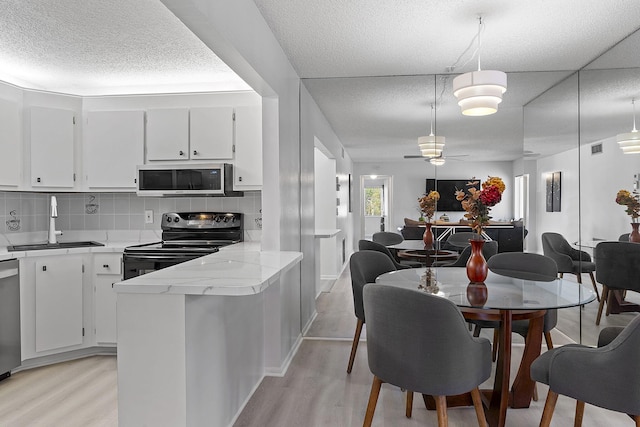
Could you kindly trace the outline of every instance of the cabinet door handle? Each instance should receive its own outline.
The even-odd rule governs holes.
[[[179,152],[180,157],[181,156],[185,155],[184,154],[184,153],[181,149]]]
[[[47,267],[46,266],[42,266],[42,271],[46,271],[47,269]]]
[[[41,182],[41,178],[39,177],[37,177],[36,182],[40,183]]]
[[[109,265],[108,264],[104,264],[103,267],[104,268],[109,268]]]
[[[198,154],[197,150],[194,150],[193,153],[193,155],[198,155]]]
[[[240,175],[239,179],[240,183],[242,181],[242,177]]]

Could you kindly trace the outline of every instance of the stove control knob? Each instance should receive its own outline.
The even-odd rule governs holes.
[[[172,218],[171,217],[167,217],[166,219],[168,223],[169,221],[169,224],[172,220]]]
[[[224,218],[224,222],[227,223],[228,222],[230,218],[225,216]]]
[[[215,222],[218,222],[219,223],[222,219],[220,216],[216,216],[215,218]]]
[[[175,221],[176,223],[180,221],[180,218],[179,217],[175,217],[174,219],[174,223]]]

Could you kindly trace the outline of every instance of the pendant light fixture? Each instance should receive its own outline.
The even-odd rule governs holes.
[[[625,154],[635,154],[640,153],[640,132],[636,129],[635,106],[635,99],[632,99],[633,111],[633,127],[632,131],[628,133],[619,134],[615,137],[620,147]]]
[[[441,166],[445,164],[445,159],[442,157],[434,157],[429,160],[431,164],[432,164],[436,166]]]
[[[478,70],[460,75],[453,79],[453,89],[454,95],[458,100],[458,104],[461,108],[463,115],[474,116],[481,116],[493,114],[497,112],[498,104],[502,102],[502,95],[507,91],[507,77],[504,72],[495,70],[481,70],[480,62],[481,42],[481,37],[484,27],[481,16],[479,18],[479,28],[477,36],[477,46],[476,50],[478,61]]]
[[[441,156],[442,152],[445,142],[445,137],[435,136],[433,130],[434,107],[431,103],[431,113],[430,134],[427,136],[422,136],[418,138],[418,142],[421,153],[423,157],[432,158]]]

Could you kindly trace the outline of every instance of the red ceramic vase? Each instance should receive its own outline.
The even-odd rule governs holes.
[[[629,235],[629,241],[635,243],[640,243],[640,234],[639,229],[640,223],[631,223],[632,228],[632,232]]]
[[[480,283],[484,282],[488,274],[488,267],[485,259],[482,253],[482,249],[484,244],[484,240],[469,240],[471,245],[471,254],[467,262],[466,267],[467,275],[471,283]]]
[[[486,285],[483,283],[469,283],[466,290],[467,298],[471,306],[478,307],[482,307],[486,303],[488,296],[488,291]]]
[[[427,222],[425,231],[423,235],[423,241],[426,248],[432,248],[434,239],[433,233],[431,229],[432,225],[431,223]]]

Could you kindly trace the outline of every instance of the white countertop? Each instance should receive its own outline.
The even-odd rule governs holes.
[[[265,290],[270,284],[279,279],[280,275],[291,268],[302,260],[302,252],[272,251],[259,251],[259,242],[246,242],[229,246],[219,252],[185,262],[121,282],[115,283],[114,288],[117,293],[173,294],[192,295],[214,295],[237,296],[257,294]]]
[[[315,230],[314,235],[317,238],[329,238],[337,235],[341,230],[339,229],[319,229]]]

